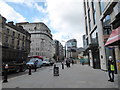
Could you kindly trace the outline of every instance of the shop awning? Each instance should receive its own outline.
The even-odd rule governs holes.
[[[120,41],[120,25],[117,29],[113,30],[112,31],[112,32],[105,45],[105,46],[109,46],[118,45]]]

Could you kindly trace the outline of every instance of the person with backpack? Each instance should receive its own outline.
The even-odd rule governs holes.
[[[108,64],[108,72],[109,80],[108,81],[114,82],[114,73],[115,69],[114,62],[111,55],[110,57],[109,55]]]

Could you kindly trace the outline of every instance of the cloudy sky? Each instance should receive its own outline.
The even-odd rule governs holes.
[[[78,47],[82,47],[83,45],[82,36],[84,33],[85,28],[84,25],[84,17],[83,4],[82,0],[0,0],[0,14],[6,18],[7,18],[8,21],[21,22],[26,22],[24,21],[31,22],[44,22],[50,29],[52,33],[53,37],[53,39],[57,39],[58,40],[64,45],[65,42],[70,39],[77,39],[78,45]]]

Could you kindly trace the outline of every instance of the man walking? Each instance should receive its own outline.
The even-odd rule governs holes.
[[[114,70],[115,72],[114,62],[111,55],[110,57],[109,55],[108,66],[108,70],[109,80],[108,81],[114,82]]]

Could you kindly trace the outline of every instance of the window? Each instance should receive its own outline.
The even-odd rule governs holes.
[[[106,29],[108,28],[104,29],[103,34],[106,35],[110,35],[112,31],[110,28]]]
[[[103,20],[102,25],[103,23],[103,35],[110,35],[111,31],[112,32],[110,23],[111,19],[109,15],[107,15]]]
[[[110,22],[111,20],[110,15],[107,15],[103,20],[103,27],[106,28],[110,26]]]
[[[86,35],[88,35],[88,27],[87,22],[87,18],[85,19],[86,29]]]
[[[13,35],[14,37],[15,33],[13,30]]]
[[[18,34],[18,38],[20,38],[20,34]]]
[[[6,36],[6,40],[5,40],[7,44],[8,42],[8,36]]]
[[[88,37],[86,40],[87,46],[89,44]]]
[[[35,30],[38,28],[34,27],[34,31]]]
[[[91,20],[90,17],[90,10],[88,10],[88,20],[90,21]]]
[[[12,44],[14,44],[14,38],[12,38]]]
[[[91,40],[93,44],[98,44],[98,35],[97,28],[91,35]]]
[[[17,42],[17,46],[19,46],[19,39]]]
[[[84,1],[84,12],[86,16],[86,3]]]
[[[94,0],[90,3],[92,3],[92,7],[93,15],[93,21],[95,25],[96,23],[96,13]]]
[[[9,29],[7,27],[7,34],[9,34]]]
[[[24,42],[22,42],[22,46],[24,49]]]
[[[91,32],[91,23],[90,14],[90,10],[88,10],[88,15],[89,25],[89,29]]]
[[[100,0],[99,4],[100,8],[100,12],[102,15],[102,11],[103,12],[105,7],[104,4],[104,0]]]
[[[87,6],[89,9],[89,1],[87,0]]]
[[[24,38],[25,38],[23,35],[23,40],[24,42]]]

